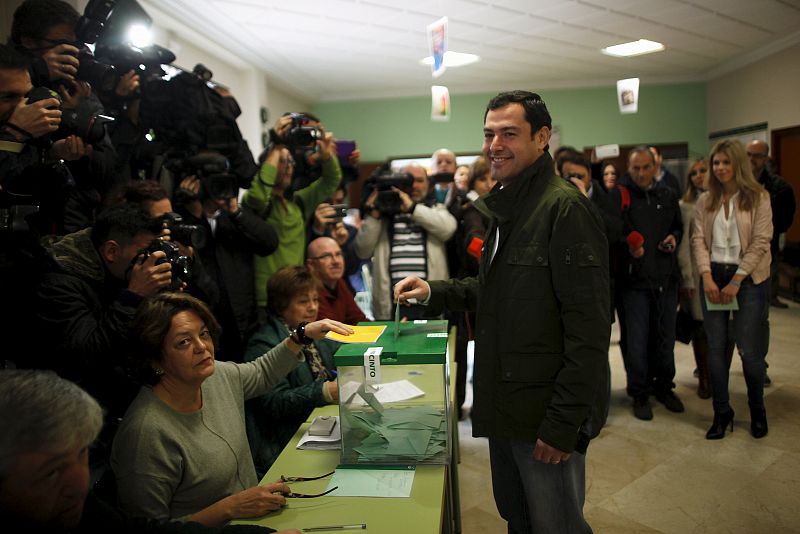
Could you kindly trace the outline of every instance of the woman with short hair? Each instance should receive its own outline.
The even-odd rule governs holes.
[[[292,437],[300,425],[307,420],[314,408],[338,403],[338,387],[333,356],[340,343],[325,339],[321,339],[302,347],[306,362],[299,365],[267,392],[248,401],[245,405],[247,432],[257,473],[263,476]],[[251,339],[244,357],[245,361],[252,361],[282,342],[290,332],[296,330],[300,325],[316,321],[319,309],[317,288],[319,282],[305,267],[285,266],[272,275],[267,284],[267,300],[268,314],[267,323],[257,331]]]
[[[258,517],[284,506],[288,487],[281,482],[259,486],[245,431],[244,402],[265,392],[303,361],[302,347],[312,339],[321,339],[329,330],[348,335],[352,330],[333,320],[315,321],[295,330],[270,351],[249,363],[216,362],[214,356],[220,327],[204,303],[184,293],[162,293],[142,302],[133,320],[131,339],[138,340],[132,362],[145,383],[124,417],[113,444],[112,467],[116,476],[119,505],[128,515],[173,520],[190,520],[209,526],[221,525],[233,519]]]

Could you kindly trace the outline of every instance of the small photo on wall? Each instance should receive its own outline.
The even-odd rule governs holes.
[[[433,59],[432,68],[432,75],[435,79],[445,72],[444,58],[447,48],[447,30],[448,20],[446,16],[427,26],[427,31],[430,55]]]
[[[431,119],[434,121],[449,121],[451,113],[449,93],[448,88],[444,86],[431,86],[431,95],[432,99],[431,104]]]
[[[620,113],[625,114],[637,113],[638,109],[638,102],[639,86],[640,82],[639,78],[630,78],[630,79],[617,80],[617,90]]]

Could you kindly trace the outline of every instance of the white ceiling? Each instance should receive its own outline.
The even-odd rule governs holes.
[[[638,76],[644,84],[701,80],[791,43],[800,42],[800,0],[496,0],[487,2],[460,0],[151,0],[158,8],[267,72],[271,81],[309,101],[348,100],[429,94],[431,84],[447,85],[452,94],[523,88],[532,89],[610,84],[617,79]],[[433,82],[429,68],[418,63],[428,53],[426,26],[442,16],[449,18],[449,49],[481,55],[480,63],[448,70]],[[600,54],[602,47],[642,38],[664,42],[667,51],[631,58],[614,58]]]

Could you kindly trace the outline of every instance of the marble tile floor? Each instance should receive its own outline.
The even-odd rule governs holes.
[[[618,346],[619,332],[614,328],[610,353],[612,376],[612,403],[607,425],[589,447],[587,458],[587,486],[585,516],[596,534],[704,534],[771,534],[800,533],[800,304],[789,302],[789,309],[770,308],[771,338],[768,359],[772,386],[765,389],[769,436],[757,441],[750,435],[746,391],[740,361],[735,357],[730,380],[731,401],[736,414],[733,433],[718,442],[704,439],[713,417],[711,401],[697,398],[692,347],[678,343],[675,348],[677,393],[687,408],[682,414],[670,413],[659,403],[653,401],[654,420],[644,422],[633,417],[629,398],[624,394],[625,376]],[[472,437],[469,418],[459,423],[461,462],[459,469],[463,534],[506,533],[506,524],[499,516],[492,497],[487,440]],[[467,405],[471,404],[471,391],[467,391]]]

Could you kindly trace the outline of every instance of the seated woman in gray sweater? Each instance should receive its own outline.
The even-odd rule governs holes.
[[[128,410],[116,435],[112,450],[112,467],[116,477],[119,505],[128,515],[161,519],[190,520],[210,526],[221,525],[233,519],[258,517],[282,507],[289,488],[281,482],[259,486],[245,431],[244,402],[265,392],[304,360],[300,349],[312,339],[320,339],[329,331],[347,334],[353,332],[341,323],[330,320],[316,321],[296,330],[282,342],[256,360],[242,364],[214,361],[215,345],[220,332],[219,325],[204,303],[184,293],[162,293],[142,303],[134,319],[131,338],[138,340],[136,363],[146,383]]]

